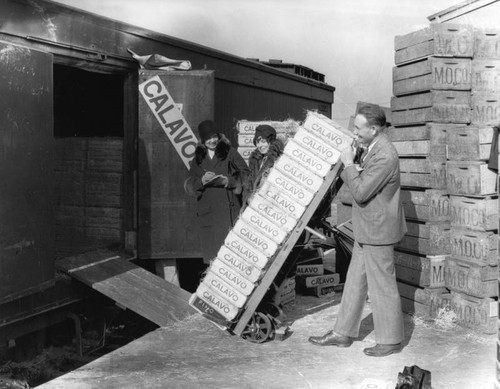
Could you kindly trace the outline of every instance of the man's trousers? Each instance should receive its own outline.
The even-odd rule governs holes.
[[[394,245],[384,245],[378,246],[362,244],[355,242],[351,260],[347,274],[338,318],[334,330],[339,334],[355,338],[358,337],[365,302],[368,292],[371,304],[376,342],[380,344],[396,344],[402,342],[404,337],[403,320],[401,301],[396,282],[394,259]]]

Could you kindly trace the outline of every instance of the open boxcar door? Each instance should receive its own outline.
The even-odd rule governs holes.
[[[197,137],[197,127],[200,122],[207,119],[213,119],[214,111],[214,75],[212,71],[172,71],[140,70],[138,80],[139,95],[138,130],[138,257],[146,259],[172,259],[201,257],[200,246],[196,223],[195,200],[186,194],[183,185],[188,173],[188,161],[193,158]]]
[[[0,41],[0,180],[1,184],[0,201],[0,302],[5,302],[44,289],[54,283],[54,253],[53,186],[53,150],[54,146],[53,123],[53,58],[51,54]]]

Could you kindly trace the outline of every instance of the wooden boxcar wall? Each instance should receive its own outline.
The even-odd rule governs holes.
[[[278,70],[265,65],[185,41],[45,0],[35,2],[28,0],[2,0],[0,4],[0,40],[6,42],[52,54],[54,64],[111,74],[132,74],[138,71],[138,64],[127,52],[128,47],[141,55],[156,53],[172,58],[190,60],[194,69],[215,70],[215,119],[234,143],[234,127],[238,120],[288,119],[303,120],[306,110],[315,109],[330,117],[335,87]],[[137,165],[136,155],[127,148],[124,152],[124,195],[129,196],[134,192],[133,170]],[[124,139],[137,132],[137,121],[130,107],[125,107]],[[136,223],[132,212],[124,213],[123,224],[127,230]],[[138,203],[128,198],[124,200],[128,204]],[[132,97],[125,95],[125,101],[135,101]],[[190,123],[195,132],[198,123]],[[10,272],[3,265],[2,272]],[[24,287],[19,284],[19,291]]]

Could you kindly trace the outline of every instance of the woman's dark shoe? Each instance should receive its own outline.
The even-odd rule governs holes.
[[[394,353],[398,353],[402,351],[403,347],[402,343],[397,343],[399,344],[376,344],[374,347],[366,348],[362,351],[367,355],[369,356],[382,357],[387,356]]]
[[[321,336],[312,336],[308,338],[309,342],[315,345],[322,346],[328,346],[349,347],[353,343],[353,339],[349,337],[337,334],[332,331],[328,331],[325,335]]]

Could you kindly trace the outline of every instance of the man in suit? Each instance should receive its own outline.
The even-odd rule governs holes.
[[[385,133],[386,119],[384,112],[378,105],[365,105],[359,109],[354,121],[354,133],[366,150],[359,165],[354,163],[355,150],[349,147],[340,157],[345,166],[341,176],[354,198],[352,216],[355,241],[350,265],[347,274],[338,319],[333,330],[322,336],[315,336],[308,338],[311,343],[322,346],[331,345],[342,347],[349,347],[358,335],[365,301],[369,290],[375,333],[376,345],[363,350],[366,355],[383,357],[401,351],[404,334],[401,302],[396,282],[393,249],[395,243],[399,242],[406,232],[406,224],[400,198],[400,180],[399,161],[397,152]]]

